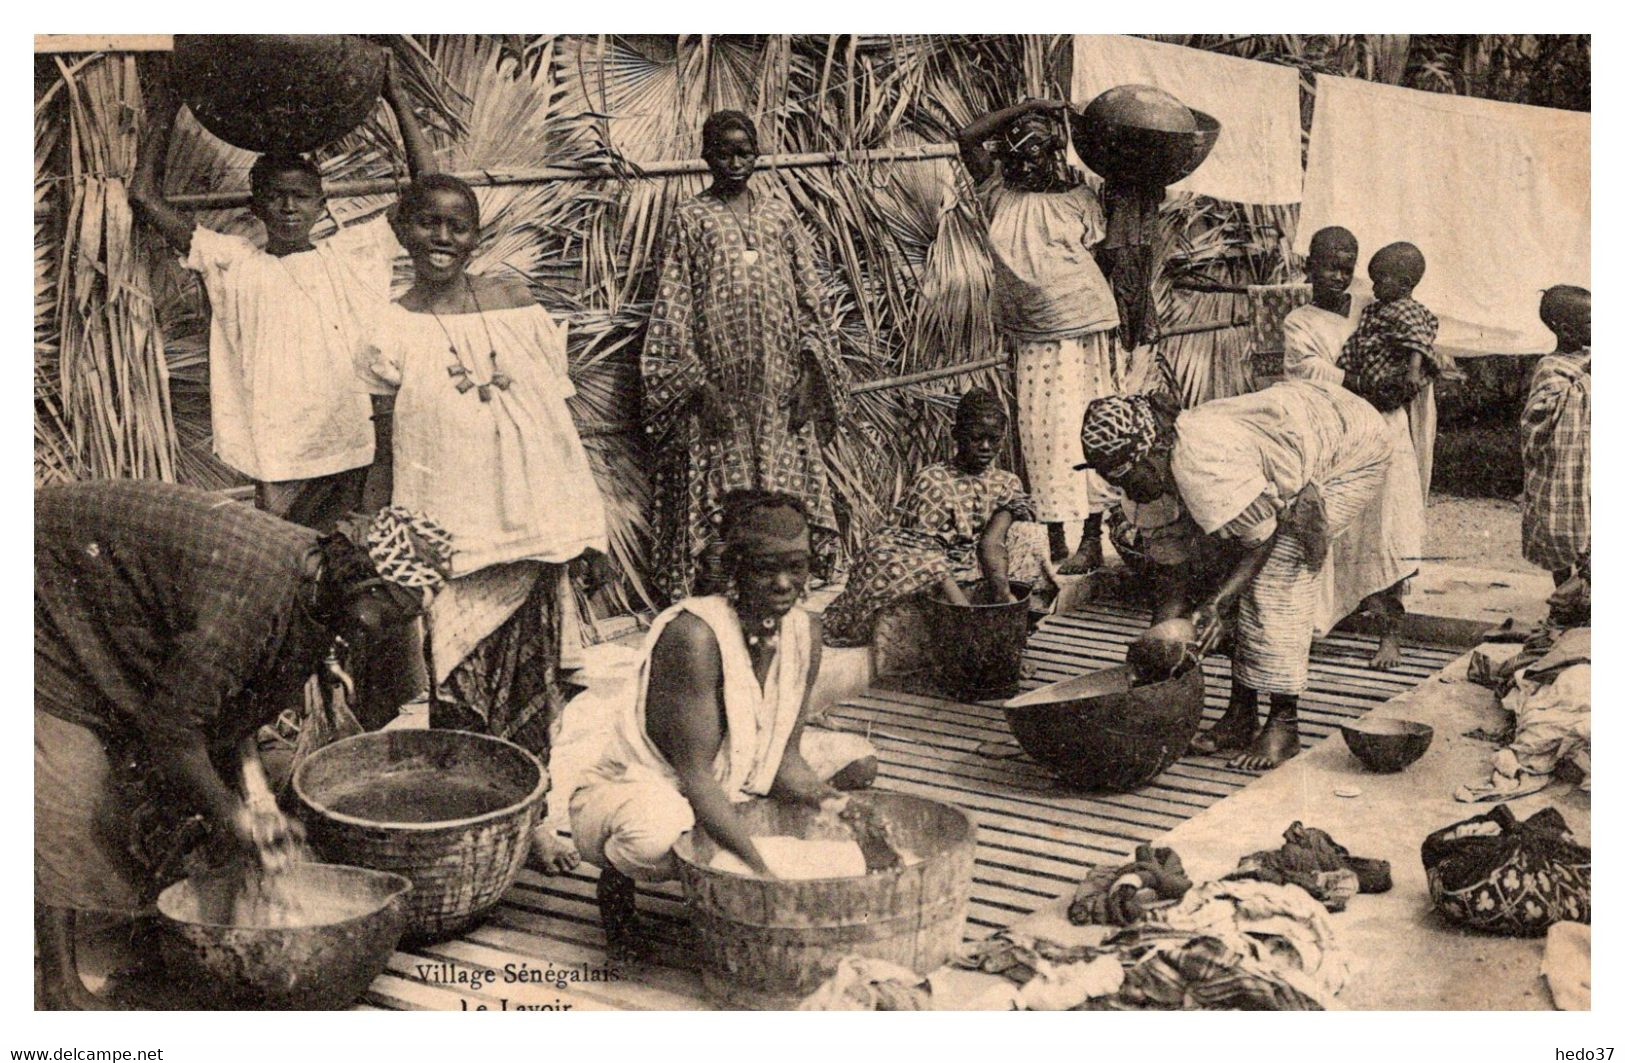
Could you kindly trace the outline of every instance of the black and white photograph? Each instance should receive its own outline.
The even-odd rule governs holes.
[[[475,34],[36,34],[33,43],[33,1012],[1591,1011],[1591,35],[1581,34]],[[1562,1034],[1557,1023],[1539,1058],[1610,1059],[1613,1048]],[[1267,1040],[1250,1059],[1309,1058],[1308,1043]]]

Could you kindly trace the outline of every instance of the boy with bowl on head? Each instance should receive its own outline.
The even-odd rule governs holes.
[[[163,194],[164,162],[180,101],[163,91],[153,108],[130,189],[132,208],[183,256],[184,265],[200,275],[211,310],[209,350],[210,398],[214,451],[221,460],[256,482],[256,506],[298,524],[325,530],[350,511],[361,509],[366,478],[375,456],[372,401],[352,382],[354,354],[370,329],[372,315],[387,304],[392,264],[399,247],[385,217],[346,228],[316,244],[310,232],[328,209],[318,166],[300,155],[262,155],[250,169],[251,211],[267,233],[263,249],[247,238],[211,230],[173,206]],[[386,69],[383,95],[396,116],[412,176],[433,170],[432,154],[391,67]]]

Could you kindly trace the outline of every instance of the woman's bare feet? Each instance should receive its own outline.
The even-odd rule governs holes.
[[[1250,771],[1266,771],[1296,755],[1301,749],[1297,726],[1295,720],[1272,719],[1268,720],[1261,731],[1244,753],[1230,761],[1229,767]]]
[[[1101,568],[1104,563],[1102,546],[1097,538],[1081,543],[1078,549],[1058,565],[1057,574],[1063,576],[1084,575]]]
[[[537,827],[533,833],[531,851],[526,865],[546,875],[563,874],[576,868],[581,860],[579,852],[571,840],[564,837],[552,828],[544,824]]]
[[[1206,755],[1211,755],[1220,752],[1247,748],[1258,731],[1257,708],[1249,708],[1244,711],[1227,710],[1220,720],[1205,732],[1194,737],[1189,748],[1191,752]]]
[[[1402,649],[1397,633],[1390,632],[1381,636],[1378,646],[1370,660],[1371,668],[1387,671],[1399,667],[1402,662]]]

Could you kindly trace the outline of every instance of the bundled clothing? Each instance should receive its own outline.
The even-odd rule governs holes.
[[[123,912],[143,910],[165,884],[182,875],[188,854],[204,836],[201,808],[157,773],[146,749],[202,734],[217,770],[234,778],[237,746],[286,709],[302,704],[303,690],[332,643],[330,622],[319,614],[317,589],[322,560],[316,532],[194,488],[143,481],[110,481],[38,489],[35,498],[35,834],[36,900],[55,907]]]
[[[868,957],[854,955],[843,958],[827,981],[797,1007],[804,1011],[918,1011],[931,1009],[931,991],[929,983],[907,967]]]
[[[1590,351],[1587,347],[1575,352],[1561,352],[1543,357],[1535,370],[1520,421],[1520,441],[1524,472],[1522,537],[1524,558],[1548,571],[1561,572],[1589,563],[1591,544]]]
[[[1589,791],[1591,768],[1591,660],[1589,627],[1567,630],[1544,646],[1544,653],[1527,649],[1487,677],[1481,673],[1473,678],[1493,686],[1510,716],[1510,726],[1498,738],[1503,744],[1490,758],[1487,778],[1460,787],[1455,796],[1462,801],[1504,800],[1536,792],[1551,784],[1559,767],[1567,762],[1579,774],[1581,788]]]
[[[788,206],[779,200],[748,193],[749,215],[745,221],[718,198],[701,194],[677,206],[666,238],[664,262],[642,352],[645,424],[656,454],[653,571],[662,590],[674,601],[694,592],[700,558],[716,537],[722,498],[729,490],[751,488],[788,492],[802,501],[811,517],[815,549],[828,553],[837,531],[830,486],[813,422],[791,431],[789,402],[804,372],[813,374],[827,412],[839,419],[847,409],[849,376],[838,352],[834,312],[823,292],[806,233]],[[711,387],[726,405],[729,424],[720,438],[702,438],[696,412],[701,387]]]
[[[375,456],[369,397],[352,383],[351,364],[370,333],[375,316],[387,305],[392,263],[400,248],[385,217],[344,229],[306,251],[280,256],[268,254],[245,238],[195,226],[184,266],[198,273],[210,303],[209,378],[214,451],[220,460],[260,483],[260,506],[299,522],[325,528],[359,505],[366,470]]]
[[[961,966],[1003,976],[1025,987],[1039,981],[1043,1005],[1104,1010],[1137,1009],[1180,1010],[1315,1010],[1327,1008],[1348,979],[1348,965],[1336,943],[1324,907],[1297,886],[1247,881],[1223,881],[1194,885],[1173,905],[1154,908],[1097,945],[1066,946],[1006,930],[968,948],[958,962]],[[1010,996],[1010,1006],[1036,1006],[1018,994]],[[1060,990],[1072,988],[1069,1000],[1056,1000]]]
[[[1068,921],[1080,925],[1104,925],[1125,926],[1141,920],[1155,907],[1171,905],[1181,899],[1191,886],[1178,854],[1170,848],[1155,848],[1147,844],[1137,847],[1134,861],[1125,865],[1095,867],[1077,888],[1067,910]]]
[[[935,464],[921,471],[899,505],[899,523],[876,532],[851,571],[846,588],[824,612],[824,641],[831,646],[866,645],[873,636],[877,617],[895,604],[938,585],[947,576],[972,581],[980,575],[977,550],[982,532],[996,512],[1008,512],[1016,520],[1035,520],[1034,505],[1013,473],[991,466],[977,475],[965,474],[950,464]]]
[[[566,401],[575,392],[567,371],[565,330],[539,304],[458,314],[413,313],[396,304],[387,308],[356,367],[369,391],[395,397],[392,462],[394,503],[433,513],[452,535],[451,585],[432,605],[430,624],[437,675],[455,702],[478,717],[468,723],[545,756],[550,732],[566,697],[560,674],[561,661],[580,646],[565,564],[587,549],[608,550],[604,507]]]
[[[1434,906],[1446,920],[1472,928],[1512,936],[1540,935],[1559,922],[1591,923],[1591,848],[1579,843],[1556,808],[1544,808],[1521,822],[1504,803],[1489,812],[1435,831],[1422,843],[1421,856]]]
[[[1283,833],[1284,844],[1276,850],[1262,851],[1243,857],[1235,871],[1226,876],[1226,881],[1249,880],[1299,886],[1333,912],[1342,911],[1355,893],[1381,893],[1393,888],[1388,862],[1353,856],[1327,833],[1296,821]]]
[[[996,175],[981,187],[993,260],[996,320],[1015,352],[1017,427],[1037,519],[1046,522],[1079,521],[1102,511],[1114,493],[1094,474],[1073,469],[1083,461],[1077,435],[1082,412],[1090,400],[1119,390],[1122,375],[1109,334],[1120,323],[1113,293],[1089,249],[1105,237],[1105,219],[1096,197],[1084,184],[1059,192],[1025,191],[1008,186]]]

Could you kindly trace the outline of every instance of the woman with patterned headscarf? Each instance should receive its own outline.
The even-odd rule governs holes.
[[[663,265],[642,353],[645,424],[656,458],[654,579],[674,603],[694,591],[701,555],[717,542],[722,497],[737,489],[782,491],[802,501],[812,524],[815,574],[827,578],[837,529],[821,443],[831,440],[848,406],[848,375],[839,353],[834,315],[817,272],[807,235],[787,203],[750,185],[759,150],[755,125],[740,111],[718,111],[705,120],[701,151],[713,177],[709,188],[677,206],[666,234]]]
[[[1242,553],[1219,589],[1193,616],[1202,634],[1234,603],[1237,607],[1231,699],[1223,718],[1191,746],[1200,753],[1235,750],[1232,767],[1263,771],[1298,752],[1297,705],[1307,685],[1310,644],[1317,627],[1324,628],[1331,570],[1324,564],[1332,540],[1356,522],[1381,491],[1394,448],[1381,415],[1363,399],[1333,384],[1294,379],[1257,392],[1210,402],[1179,414],[1142,396],[1113,397],[1092,402],[1083,417],[1082,446],[1090,466],[1137,504],[1149,504],[1173,492],[1202,533],[1235,542]],[[1256,716],[1260,692],[1270,696],[1269,719],[1261,730]]]
[[[1113,494],[1097,475],[1076,470],[1082,458],[1077,439],[1080,412],[1090,400],[1122,390],[1111,337],[1119,322],[1116,299],[1091,250],[1105,238],[1105,216],[1093,192],[1066,168],[1062,152],[1064,101],[1030,100],[972,121],[959,135],[960,153],[983,198],[994,265],[996,317],[1014,356],[1017,387],[1016,414],[1023,463],[1038,519],[1049,525],[1051,559],[1060,563],[1060,574],[1082,574],[1101,565],[1102,516]],[[1076,551],[1068,554],[1064,523],[1083,522],[1083,533]]]
[[[300,700],[338,638],[347,643],[357,683],[358,711],[367,716],[394,709],[422,689],[424,674],[415,621],[444,575],[449,543],[436,524],[400,511],[386,511],[369,531],[325,535],[193,488],[147,481],[107,481],[39,489],[35,501],[35,895],[42,1001],[48,1007],[100,1007],[78,978],[72,942],[77,912],[144,915],[162,887],[195,869],[203,849],[253,859],[257,836],[274,844],[292,837],[285,822],[251,813],[234,786],[257,731]],[[366,660],[388,661],[388,668],[361,668]]]

